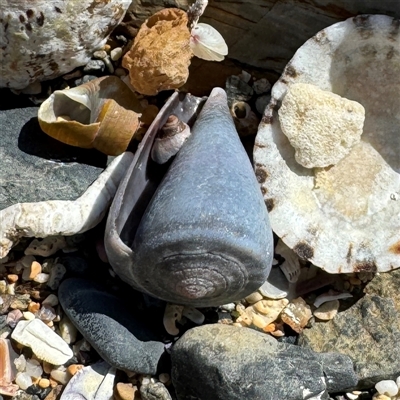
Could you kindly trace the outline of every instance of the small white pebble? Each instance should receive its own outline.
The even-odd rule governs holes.
[[[7,288],[7,294],[14,295],[15,295],[15,286],[16,284],[14,283],[12,283],[8,285]]]
[[[391,380],[382,380],[375,385],[375,389],[381,394],[384,394],[392,397],[396,395],[398,395],[397,394],[399,390],[398,386],[395,381]]]
[[[32,377],[39,378],[43,374],[43,370],[38,360],[32,359],[30,359],[26,361],[26,368],[25,370],[28,375]]]
[[[23,316],[25,320],[31,320],[35,319],[35,315],[32,312],[26,311],[24,313],[23,311]]]
[[[32,380],[30,376],[27,373],[23,372],[18,372],[16,376],[15,383],[21,388],[19,389],[25,390],[30,386],[32,385]]]
[[[24,372],[26,367],[26,360],[23,354],[22,353],[19,357],[14,360],[14,364],[18,372]]]
[[[122,56],[123,51],[121,47],[117,47],[113,49],[112,49],[110,53],[111,60],[116,61]]]
[[[230,312],[234,311],[236,306],[235,305],[234,303],[227,303],[229,304],[222,305],[219,307],[223,310]]]
[[[400,375],[396,380],[396,384],[397,384],[399,391],[400,389]]]
[[[48,282],[49,278],[49,274],[43,273],[41,273],[37,275],[34,279],[35,282],[40,283],[44,283]]]
[[[346,393],[346,398],[350,400],[354,400],[358,399],[359,395],[358,397],[358,394],[350,393]]]
[[[60,330],[60,334],[62,338],[66,343],[70,344],[75,342],[77,337],[77,330],[76,328],[69,319],[65,316],[64,316],[60,322],[59,325]]]
[[[66,371],[56,370],[52,370],[50,374],[51,378],[63,385],[66,385],[71,378],[71,375]]]

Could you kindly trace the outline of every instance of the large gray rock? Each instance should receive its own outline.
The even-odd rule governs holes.
[[[0,210],[17,203],[28,202],[35,202],[49,200],[74,200],[83,194],[91,183],[95,180],[107,165],[107,156],[93,150],[86,150],[66,145],[48,136],[40,129],[37,118],[38,107],[28,107],[0,111],[0,161]],[[2,103],[4,107],[4,98]]]
[[[319,0],[308,2],[301,0],[240,0],[233,2],[229,0],[219,0],[210,2],[201,21],[212,25],[224,36],[229,48],[229,57],[251,66],[263,68],[275,73],[280,74],[287,63],[302,44],[320,30],[339,21],[360,14],[384,14],[400,18],[400,8],[398,2],[393,0],[383,0],[378,3],[374,0]],[[190,1],[186,0],[157,0],[150,2],[132,2],[128,12],[128,17],[137,27],[145,19],[153,13],[166,6],[175,6],[185,8]]]
[[[353,359],[355,367],[359,380],[358,389],[367,388],[384,379],[396,379],[400,374],[400,320],[399,305],[395,306],[393,299],[386,297],[381,297],[375,294],[367,294],[351,307],[335,316],[333,320],[326,322],[318,322],[310,329],[304,330],[300,338],[299,344],[305,348],[320,352],[337,351],[347,355]]]
[[[281,399],[290,400],[298,400],[317,395],[322,399],[328,398],[328,391],[334,392],[343,390],[356,384],[357,380],[349,357],[336,353],[320,354],[297,346],[279,342],[269,335],[246,328],[242,328],[219,324],[213,324],[192,329],[185,333],[172,348],[172,379],[179,400],[197,399],[230,400],[256,399],[271,400]]]
[[[72,322],[103,359],[116,368],[143,374],[156,374],[159,363],[164,353],[164,346],[159,339],[156,333],[141,319],[120,299],[106,292],[105,288],[86,280],[73,278],[65,280],[60,286],[58,294],[60,302],[65,312]]]

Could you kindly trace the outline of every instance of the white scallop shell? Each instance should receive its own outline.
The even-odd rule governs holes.
[[[191,31],[191,36],[190,45],[195,56],[199,58],[211,61],[222,61],[228,53],[228,48],[223,37],[216,29],[211,26],[207,24],[202,23],[198,23]]]

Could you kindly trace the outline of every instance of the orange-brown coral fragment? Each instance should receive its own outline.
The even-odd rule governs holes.
[[[149,18],[141,27],[135,39],[132,47],[126,54],[123,59],[122,65],[129,70],[130,81],[135,90],[146,95],[154,95],[163,90],[175,89],[181,87],[188,79],[190,60],[193,55],[189,45],[190,37],[190,32],[187,26],[188,20],[186,12],[174,8],[170,8],[159,11]]]

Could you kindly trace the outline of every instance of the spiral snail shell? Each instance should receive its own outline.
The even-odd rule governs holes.
[[[135,223],[137,227],[133,241],[127,224],[118,228],[121,218],[126,218],[127,210],[122,212],[124,201],[118,193],[110,212],[105,243],[110,262],[117,274],[136,289],[171,303],[200,307],[218,305],[243,298],[260,287],[266,279],[271,267],[273,241],[266,208],[250,162],[237,134],[227,104],[226,93],[217,87],[212,92],[194,124],[191,135],[179,151],[158,187],[140,221],[131,219],[130,230]],[[125,254],[130,254],[131,261],[127,264],[124,258]],[[120,232],[119,239],[112,233],[117,228]],[[124,243],[115,241],[122,238]],[[117,215],[118,207],[122,207]]]

